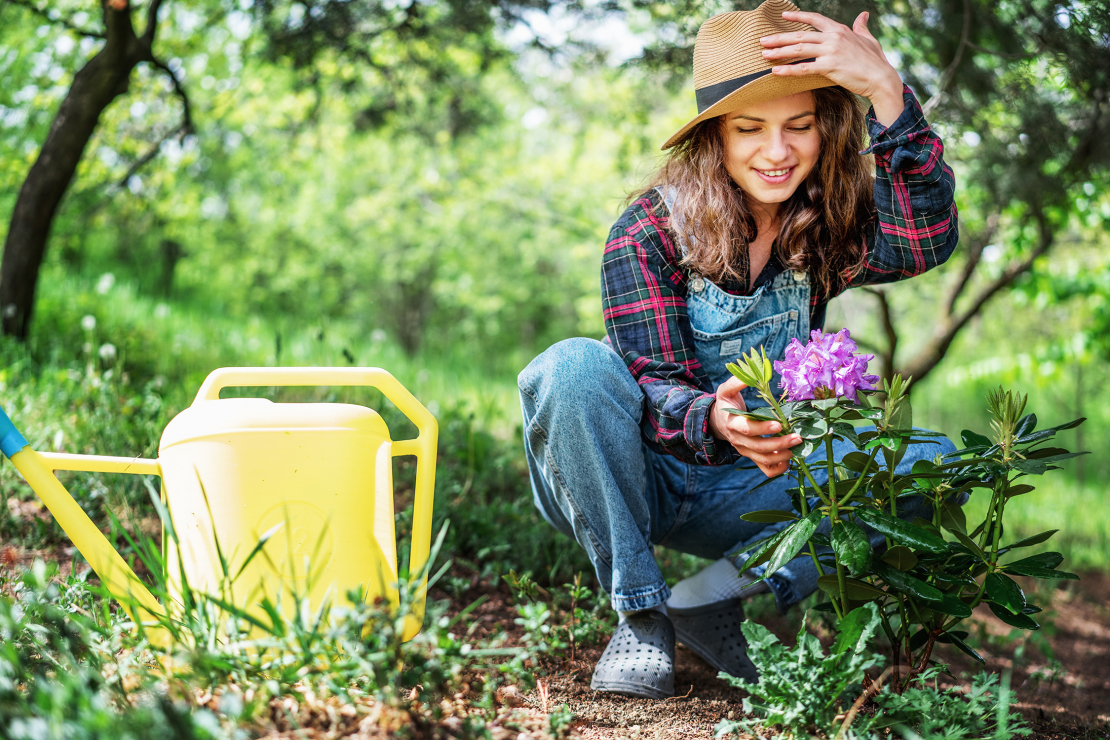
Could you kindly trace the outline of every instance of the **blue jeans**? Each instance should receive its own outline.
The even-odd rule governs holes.
[[[518,377],[524,423],[524,439],[535,503],[546,520],[585,548],[602,586],[610,594],[614,609],[625,611],[647,609],[665,602],[671,595],[652,553],[655,545],[715,560],[781,530],[789,523],[761,524],[741,520],[744,513],[766,509],[793,510],[785,490],[797,484],[791,476],[783,476],[754,491],[750,489],[767,479],[760,470],[691,465],[647,448],[639,430],[644,395],[619,356],[602,342],[580,338],[561,341],[534,359]],[[819,573],[809,556],[794,559],[767,580],[780,609],[785,610],[814,591]],[[939,439],[940,444],[911,445],[896,471],[907,473],[914,462],[956,450],[949,440]],[[855,449],[849,442],[836,442],[833,449],[836,459]],[[900,513],[906,517],[924,514],[924,507],[906,506]],[[828,480],[823,466],[815,466],[814,477],[820,484]],[[810,456],[812,460],[824,460],[823,449]]]

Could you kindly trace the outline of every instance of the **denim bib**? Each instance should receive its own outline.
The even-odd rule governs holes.
[[[750,296],[731,295],[703,276],[692,273],[688,282],[687,309],[695,341],[694,353],[714,389],[731,377],[725,365],[762,346],[769,360],[783,360],[786,345],[794,338],[803,339],[808,336],[810,325],[810,285],[807,273],[784,270],[769,284],[761,286]],[[767,405],[754,389],[748,388],[741,392],[748,409]],[[657,189],[669,209],[673,208],[674,193]],[[683,253],[688,251],[672,218],[672,232]],[[774,372],[770,386],[775,393],[779,392],[780,373]]]

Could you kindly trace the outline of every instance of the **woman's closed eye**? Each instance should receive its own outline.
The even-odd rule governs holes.
[[[803,133],[810,130],[813,127],[810,125],[799,127],[791,127],[786,130],[797,133]],[[740,133],[752,133],[757,132],[761,129],[755,128],[742,128],[738,127],[736,130]]]

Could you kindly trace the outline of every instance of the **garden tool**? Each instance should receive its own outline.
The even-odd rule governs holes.
[[[213,371],[203,383],[192,405],[173,418],[162,433],[157,460],[38,452],[32,449],[0,408],[0,447],[32,487],[113,596],[134,620],[150,624],[173,616],[175,606],[160,604],[53,474],[58,470],[156,475],[162,478],[163,548],[169,597],[179,603],[186,589],[213,594],[265,620],[261,602],[282,603],[288,614],[295,600],[307,598],[313,611],[326,599],[346,603],[349,589],[360,589],[367,602],[382,598],[397,606],[399,576],[393,502],[392,457],[413,454],[418,460],[408,573],[422,577],[404,628],[404,640],[418,634],[423,618],[431,529],[438,428],[435,418],[388,372],[375,368],[226,368]],[[418,427],[417,438],[392,442],[386,423],[376,411],[357,405],[334,403],[275,403],[263,398],[219,398],[223,387],[313,386],[375,386]]]

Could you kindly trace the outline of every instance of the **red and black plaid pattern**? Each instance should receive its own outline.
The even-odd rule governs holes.
[[[731,446],[712,437],[708,430],[708,410],[715,399],[707,378],[694,354],[694,339],[686,308],[688,273],[679,265],[680,251],[661,222],[669,213],[654,191],[631,204],[611,230],[602,261],[603,314],[608,338],[644,391],[645,404],[641,427],[651,447],[671,454],[684,461],[712,465],[735,462],[737,456]],[[837,276],[828,295],[811,295],[811,320],[820,329],[828,300],[849,288],[898,281],[918,275],[948,260],[958,242],[958,215],[954,200],[954,175],[943,159],[943,143],[928,125],[913,92],[904,87],[905,110],[889,128],[876,121],[873,108],[866,116],[872,144],[860,154],[874,153],[876,168],[874,192],[878,218],[864,232],[865,254],[863,269],[853,277]],[[784,268],[774,258],[756,283],[762,284]]]

